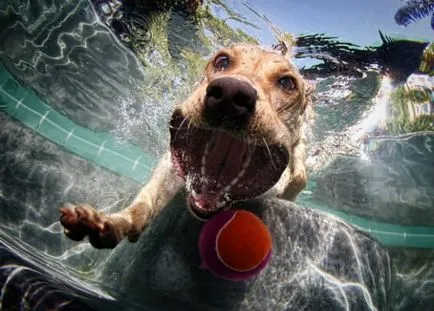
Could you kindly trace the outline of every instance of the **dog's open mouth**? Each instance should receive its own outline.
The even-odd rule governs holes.
[[[285,147],[279,144],[274,145],[258,144],[232,136],[228,131],[216,128],[215,129],[189,126],[189,120],[185,118],[177,111],[173,114],[170,124],[171,146],[172,159],[177,170],[186,183],[187,191],[189,192],[188,203],[190,209],[198,218],[206,219],[212,216],[219,210],[230,207],[231,201],[252,198],[264,193],[276,183],[287,166],[289,159],[289,155]]]

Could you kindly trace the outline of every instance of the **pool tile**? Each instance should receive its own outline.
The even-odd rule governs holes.
[[[382,244],[390,246],[400,246],[404,245],[405,241],[404,235],[400,233],[396,233],[383,231],[376,231],[371,234],[375,237],[375,238],[381,242]]]
[[[1,88],[18,101],[22,99],[28,92],[25,88],[24,88],[17,82],[12,79],[10,79],[4,83]]]
[[[108,135],[108,133],[100,132],[95,132],[85,128],[81,127],[77,127],[73,135],[78,136],[84,140],[88,141],[95,145],[99,146],[107,139]]]
[[[156,166],[157,162],[157,160],[153,158],[146,154],[143,154],[139,161],[139,166],[148,171],[152,171],[155,166]]]
[[[144,182],[150,178],[152,171],[152,167],[145,166],[140,163],[136,166],[134,170],[131,169],[133,161],[129,161],[124,158],[125,154],[121,154],[116,151],[104,149],[98,157],[96,162],[110,170],[115,172],[120,175],[128,177],[140,183]]]
[[[0,85],[1,85],[11,78],[10,74],[7,71],[0,63]]]
[[[107,136],[107,134],[97,134],[87,129],[80,127],[76,127],[72,135],[70,135],[65,144],[65,146],[74,152],[90,160],[95,160],[100,150],[100,146],[101,144]]]
[[[63,117],[56,112],[51,110],[48,113],[44,121],[40,123],[38,128],[38,132],[52,141],[62,146],[64,146],[68,137],[69,133],[71,133],[75,126],[71,121],[68,125],[66,122],[60,123],[58,119]]]
[[[41,120],[41,115],[38,113],[29,109],[28,107],[23,105],[20,105],[13,111],[12,116],[20,121],[30,128],[35,129],[38,127]],[[47,106],[47,111],[45,111],[45,114],[48,110]]]
[[[428,235],[422,236],[416,233],[408,232],[406,235],[404,243],[401,244],[404,245],[408,247],[419,248],[425,248],[432,249],[434,246],[434,235]]]
[[[123,143],[119,142],[116,138],[110,136],[106,138],[105,148],[113,150],[120,153],[133,160],[135,160],[139,157],[143,155],[143,152],[138,148],[132,145],[127,143]]]
[[[144,168],[145,167],[139,166],[134,170],[134,171],[129,173],[128,177],[129,177],[136,181],[140,183],[144,183],[148,181],[150,179],[152,171]]]
[[[94,160],[99,150],[98,146],[96,146],[88,141],[74,135],[71,135],[67,141],[66,142],[65,147],[72,151],[73,152],[89,160]]]
[[[15,109],[16,104],[8,95],[4,93],[0,90],[0,108],[2,111],[6,111],[7,113],[12,114]]]
[[[118,173],[119,174],[128,176],[130,174],[131,170],[131,164],[132,162],[125,159],[121,157],[119,153],[110,151],[111,150],[104,149],[100,154],[98,157],[98,163]]]
[[[54,123],[61,129],[58,130],[63,131],[69,133],[75,128],[78,126],[73,122],[54,110],[50,110],[49,114],[47,116],[47,120],[48,120]]]
[[[352,216],[351,219],[351,223],[356,226],[360,228],[365,231],[369,231],[369,230],[371,227],[371,221],[367,219],[355,216]]]
[[[35,111],[41,115],[44,115],[49,109],[50,111],[50,106],[49,106],[45,103],[36,95],[32,92],[28,92],[25,96],[21,101],[23,105],[24,105]]]

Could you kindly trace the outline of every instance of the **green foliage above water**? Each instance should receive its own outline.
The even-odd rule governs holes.
[[[431,43],[430,45],[425,48],[422,58],[419,70],[426,73],[430,76],[434,76],[434,43]]]
[[[254,44],[258,44],[258,40],[249,35],[240,29],[233,29],[227,24],[225,20],[220,19],[216,17],[212,14],[209,6],[205,6],[198,9],[198,10],[194,17],[197,21],[203,24],[206,29],[210,31],[219,44],[226,46],[235,43],[241,42],[245,42]]]
[[[418,117],[412,122],[407,122],[402,120],[398,122],[391,122],[388,126],[389,131],[394,135],[399,135],[417,132],[434,131],[434,115],[423,115]]]
[[[188,69],[187,73],[189,81],[193,81],[197,79],[205,67],[206,65],[207,60],[201,57],[198,57],[197,53],[190,49],[185,49],[181,51],[181,55],[185,61],[186,63],[186,68]]]
[[[430,90],[422,88],[410,88],[406,86],[400,86],[391,94],[391,112],[392,118],[388,123],[388,128],[392,135],[398,135],[423,131],[434,131],[434,115],[430,108],[432,104],[430,101]],[[424,108],[428,108],[428,111],[424,112],[419,112]]]
[[[161,100],[164,94],[174,88],[173,77],[179,73],[178,68],[171,61],[171,56],[169,52],[169,43],[167,35],[168,27],[168,21],[171,16],[167,13],[154,13],[146,18],[147,28],[137,29],[134,34],[131,43],[135,53],[143,65],[147,76],[146,83],[142,89],[144,96],[150,97],[154,100]]]
[[[241,42],[259,43],[258,41],[240,29],[234,28],[226,24],[229,19],[250,25],[244,18],[232,11],[220,1],[213,0],[204,5],[196,7],[193,11],[189,9],[180,13],[179,8],[189,1],[165,1],[163,5],[159,5],[158,10],[152,11],[146,16],[142,16],[140,22],[136,23],[130,40],[130,45],[142,64],[147,75],[146,83],[143,87],[143,94],[151,100],[160,101],[169,94],[183,95],[183,90],[189,87],[197,80],[205,65],[210,52],[221,46]],[[211,5],[216,5],[223,8],[229,17],[225,21],[212,14]]]

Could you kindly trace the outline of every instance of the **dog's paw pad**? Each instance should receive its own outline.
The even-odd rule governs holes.
[[[64,229],[65,235],[71,239],[77,241],[82,241],[87,235],[91,244],[96,248],[114,248],[118,243],[120,239],[117,234],[114,226],[109,219],[106,219],[90,206],[87,205],[75,206],[69,203],[64,205],[59,209],[60,213],[60,221]]]

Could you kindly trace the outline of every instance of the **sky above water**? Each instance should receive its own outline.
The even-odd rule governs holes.
[[[259,25],[261,30],[242,27],[246,31],[259,38],[266,44],[270,44],[274,42],[272,35],[266,28],[264,23],[247,9],[244,4],[248,4],[258,12],[267,16],[271,21],[282,29],[297,34],[320,33],[336,36],[345,41],[363,46],[380,44],[379,30],[392,37],[404,37],[412,39],[422,39],[426,41],[434,41],[434,31],[430,25],[430,17],[423,18],[405,27],[397,25],[394,18],[395,12],[406,2],[399,0],[281,0],[253,0],[247,1],[227,0],[226,3],[231,7],[240,12],[252,22]]]

